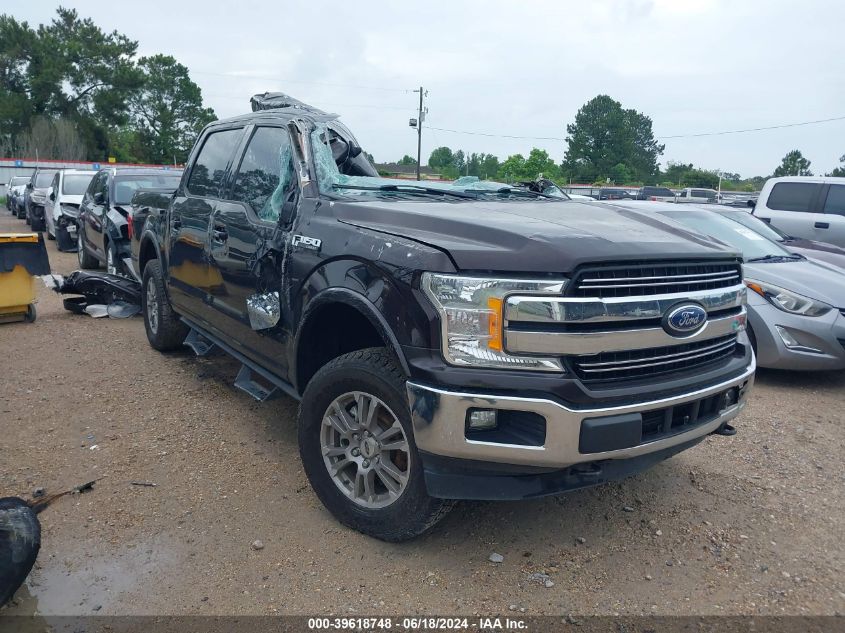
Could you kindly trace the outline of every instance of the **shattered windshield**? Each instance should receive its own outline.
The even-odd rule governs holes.
[[[318,123],[312,131],[310,137],[319,190],[323,194],[331,196],[358,199],[365,197],[403,196],[436,199],[465,199],[474,200],[485,197],[516,199],[553,199],[545,194],[530,191],[521,187],[515,187],[504,183],[467,178],[462,178],[452,183],[425,180],[421,181],[369,176],[348,175],[341,172],[337,162],[343,162],[329,144],[335,142],[336,134],[324,124]]]

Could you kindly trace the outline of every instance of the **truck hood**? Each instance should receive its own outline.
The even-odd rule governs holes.
[[[653,214],[596,203],[576,201],[525,201],[421,202],[369,200],[365,202],[336,202],[330,203],[338,220],[348,224],[408,238],[447,252],[460,270],[568,273],[581,264],[608,261],[702,259],[739,257],[733,249]]]
[[[745,278],[769,283],[797,293],[829,304],[840,309],[845,308],[845,271],[835,266],[819,261],[804,260],[775,263],[747,263],[743,265]]]

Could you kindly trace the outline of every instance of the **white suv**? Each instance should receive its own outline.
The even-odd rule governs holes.
[[[771,178],[766,182],[754,207],[753,214],[791,236],[829,243],[845,247],[845,178],[837,177],[793,177]]]

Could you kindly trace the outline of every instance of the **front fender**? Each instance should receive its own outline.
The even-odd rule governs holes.
[[[388,346],[392,349],[406,375],[410,375],[410,369],[399,341],[396,335],[385,317],[379,310],[366,296],[348,288],[336,287],[322,290],[310,300],[304,308],[300,322],[300,326],[296,331],[294,349],[299,350],[301,333],[306,330],[305,326],[312,315],[325,305],[335,303],[341,303],[352,307],[365,316]]]

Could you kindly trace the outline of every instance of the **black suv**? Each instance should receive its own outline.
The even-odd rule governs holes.
[[[92,179],[83,197],[78,216],[77,249],[80,268],[96,268],[102,263],[109,273],[129,275],[131,271],[126,269],[124,261],[129,259],[129,242],[130,238],[128,220],[130,202],[136,190],[143,188],[176,185],[181,177],[181,170],[171,170],[163,168],[113,168],[101,169]]]
[[[254,112],[208,125],[199,137],[176,193],[142,201],[146,220],[138,230],[137,267],[142,272],[142,310],[149,344],[162,352],[187,344],[200,355],[219,348],[243,363],[234,384],[259,400],[281,393],[300,400],[298,432],[300,456],[315,493],[341,522],[384,540],[401,540],[420,534],[439,520],[455,499],[515,499],[553,494],[630,475],[697,443],[710,433],[730,434],[753,378],[754,362],[745,332],[745,288],[738,254],[649,214],[551,197],[519,187],[481,182],[462,185],[379,178],[352,134],[334,117],[278,93],[253,97]]]

